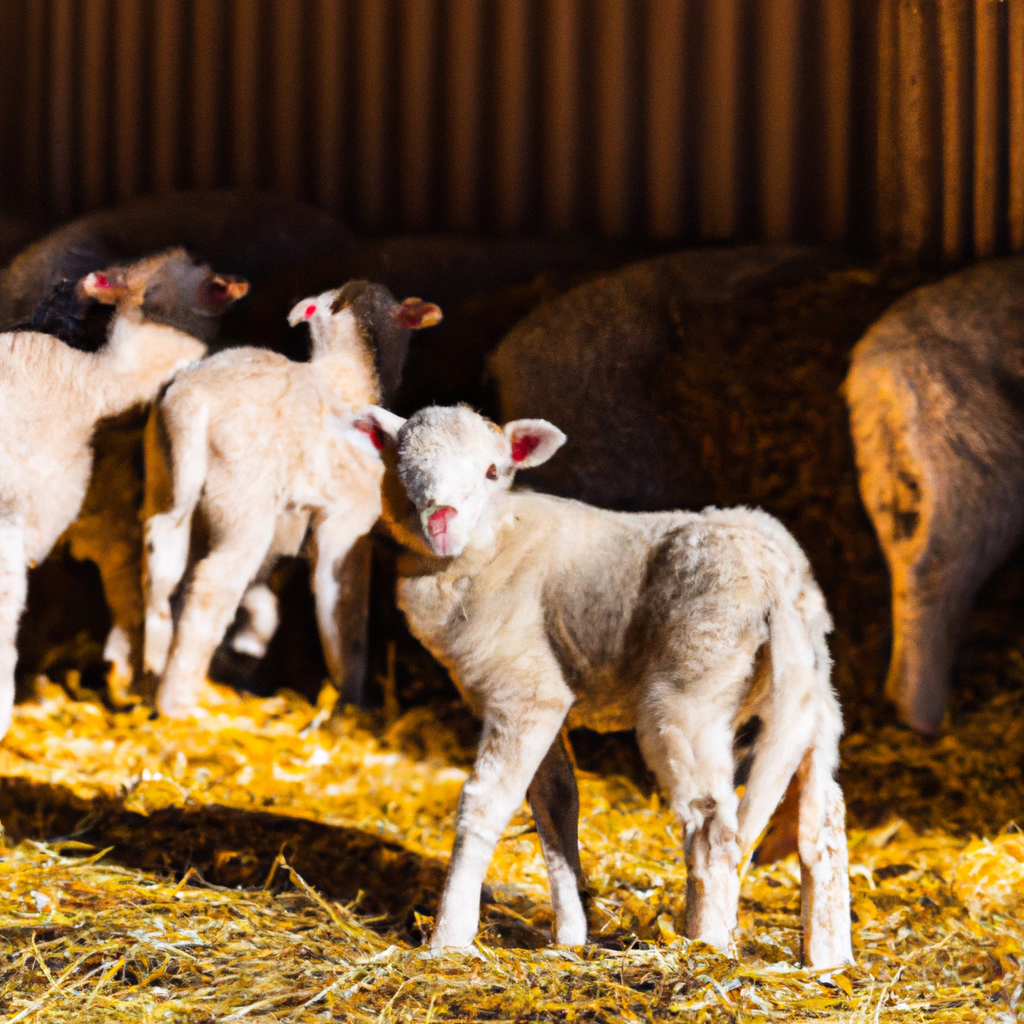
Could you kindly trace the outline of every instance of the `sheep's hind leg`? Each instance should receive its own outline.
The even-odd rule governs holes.
[[[12,720],[15,691],[15,672],[17,660],[17,640],[18,624],[26,600],[27,578],[23,532],[20,526],[12,523],[0,523],[0,740],[6,733]]]
[[[367,632],[372,542],[366,534],[372,528],[377,510],[354,509],[327,518],[317,525],[314,535],[315,553],[312,582],[316,601],[316,612],[324,655],[333,682],[340,694],[339,703],[361,705],[367,665]]]
[[[818,749],[812,748],[805,756],[796,775],[800,786],[798,848],[801,867],[801,911],[803,931],[803,961],[813,968],[836,967],[853,962],[851,935],[847,844],[845,826],[845,808],[841,789],[833,778],[826,759]]]
[[[574,772],[567,753],[562,736],[558,736],[542,762],[528,790],[528,797],[534,816],[548,872],[554,918],[554,934],[556,942],[565,945],[583,945],[587,937],[587,922],[581,895],[585,890],[578,846],[579,795]]]
[[[901,552],[888,552],[894,582],[892,600],[893,650],[885,687],[886,694],[897,706],[900,718],[917,731],[931,736],[940,732],[949,694],[952,671],[965,621],[978,588],[990,569],[988,565],[980,572],[972,551],[949,553],[950,559],[936,572],[925,566],[936,560],[929,557],[914,565],[896,564]]]
[[[269,581],[276,566],[282,558],[296,556],[301,549],[309,526],[309,512],[280,512],[275,525],[274,540],[261,568],[240,602],[240,608],[244,613],[244,622],[230,637],[230,647],[235,653],[258,661],[264,657],[280,623],[279,600]]]
[[[143,652],[143,670],[158,679],[163,675],[174,632],[174,626],[170,599],[184,575],[188,560],[190,540],[191,513],[168,512],[154,515],[144,525],[143,575],[145,595],[145,610]]]
[[[244,528],[218,543],[206,558],[196,565],[180,617],[167,665],[157,696],[157,705],[160,712],[171,717],[184,717],[193,710],[212,656],[232,621],[246,588],[259,570],[273,537],[273,516],[247,514]]]
[[[104,660],[110,664],[108,676],[108,690],[115,705],[132,704],[132,692],[140,665],[143,630],[143,607],[139,573],[139,550],[136,546],[127,551],[119,550],[115,556],[98,563],[106,597],[113,621],[104,646]]]
[[[230,639],[231,648],[239,654],[258,659],[263,657],[278,627],[280,620],[278,600],[276,595],[267,583],[261,581],[253,584],[247,588],[239,606],[245,614],[245,623]]]
[[[688,875],[687,883],[685,937],[706,942],[726,952],[732,952],[738,915],[740,846],[738,841],[737,798],[733,787],[732,730],[729,718],[712,718],[703,699],[675,693],[651,706],[642,707],[638,717],[637,736],[643,756],[656,775],[684,829],[684,845]]]

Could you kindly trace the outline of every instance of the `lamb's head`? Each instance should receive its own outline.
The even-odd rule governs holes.
[[[386,286],[362,280],[352,280],[340,287],[302,300],[293,307],[287,319],[292,326],[305,322],[309,324],[314,357],[326,354],[337,346],[355,343],[364,344],[372,351],[384,402],[391,403],[400,384],[412,331],[434,326],[442,321],[443,313],[437,305],[415,298],[407,298],[400,304]]]
[[[207,266],[196,262],[184,249],[176,248],[127,264],[118,265],[86,275],[78,284],[78,293],[108,304],[117,305],[119,310],[137,309],[143,320],[165,324],[207,342],[216,336],[219,318],[236,301],[248,293],[248,282],[233,276],[216,273]]]
[[[396,437],[397,473],[411,502],[415,506],[426,542],[438,557],[456,557],[473,541],[492,535],[499,497],[510,488],[516,471],[545,463],[567,439],[561,430],[544,420],[517,420],[500,427],[466,406],[430,407],[418,411],[403,424]],[[387,425],[380,425],[389,434]]]

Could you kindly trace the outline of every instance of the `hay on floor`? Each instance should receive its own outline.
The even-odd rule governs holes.
[[[450,846],[455,805],[473,752],[442,716],[419,708],[388,727],[371,715],[328,716],[329,693],[320,709],[287,694],[261,701],[211,687],[199,718],[183,724],[151,719],[143,709],[115,713],[42,683],[36,700],[20,707],[0,754],[0,814],[10,834],[0,865],[0,1009],[6,1021],[274,1021],[686,1020],[1014,1021],[1024,990],[1024,838],[1007,823],[1021,803],[1022,697],[1019,693],[967,717],[935,745],[894,729],[845,741],[843,779],[852,808],[850,850],[856,967],[827,975],[799,968],[799,867],[794,858],[750,870],[743,881],[738,960],[681,938],[685,882],[674,818],[642,779],[580,772],[582,858],[592,893],[591,945],[582,951],[552,947],[546,878],[535,831],[525,806],[505,834],[488,877],[480,940],[469,954],[435,956],[417,946],[429,925]],[[923,787],[926,769],[939,782]]]

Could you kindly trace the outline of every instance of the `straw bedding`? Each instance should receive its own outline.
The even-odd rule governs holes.
[[[41,680],[0,750],[0,814],[9,834],[0,865],[0,1010],[5,1021],[297,1021],[672,1020],[1013,1021],[1024,1006],[1024,837],[1009,822],[1020,813],[1024,762],[1024,658],[1015,656],[1001,694],[956,716],[947,737],[931,744],[893,727],[846,737],[842,778],[850,808],[850,852],[856,966],[830,975],[799,969],[799,867],[794,857],[749,871],[743,881],[738,960],[680,938],[685,883],[676,825],[623,744],[603,747],[603,772],[580,770],[582,856],[591,892],[591,945],[579,951],[550,946],[550,908],[537,837],[526,807],[506,831],[488,878],[479,943],[470,953],[434,955],[419,947],[443,879],[458,792],[472,758],[472,730],[456,707],[419,708],[388,724],[382,715],[329,715],[330,691],[316,708],[289,693],[262,700],[210,687],[200,717],[190,724],[151,720],[143,708],[114,712]]]

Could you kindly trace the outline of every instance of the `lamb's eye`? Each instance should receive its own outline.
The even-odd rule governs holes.
[[[486,473],[486,476],[488,480],[494,481],[498,479],[498,473],[496,465],[492,464],[488,469]]]

